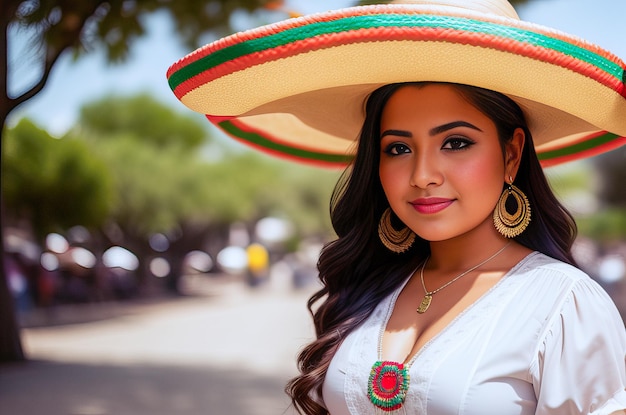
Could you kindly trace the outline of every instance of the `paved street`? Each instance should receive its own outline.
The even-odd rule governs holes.
[[[145,303],[67,307],[58,311],[54,319],[36,327],[41,321],[31,317],[22,333],[23,344],[29,358],[27,363],[0,365],[0,415],[222,415],[295,415],[283,390],[286,381],[295,374],[295,355],[312,336],[312,327],[306,308],[306,300],[312,291],[290,293],[283,290],[262,289],[253,291],[239,283],[220,283],[198,291],[200,295],[188,298]]]

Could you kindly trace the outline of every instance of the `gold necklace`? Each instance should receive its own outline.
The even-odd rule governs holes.
[[[432,291],[427,291],[424,281],[424,269],[430,257],[427,257],[422,266],[420,270],[420,277],[421,281],[425,294],[419,306],[416,311],[420,314],[422,314],[426,312],[430,305],[432,300],[432,296],[436,293],[440,291],[456,281],[467,274],[475,270],[481,266],[485,264],[497,256],[507,248],[510,244],[510,241],[508,243],[487,259],[465,271],[454,278],[442,286]]]

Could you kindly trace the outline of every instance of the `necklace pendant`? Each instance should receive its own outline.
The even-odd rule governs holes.
[[[430,294],[426,294],[422,300],[419,306],[416,311],[418,312],[416,313],[422,314],[426,312],[430,305],[432,300],[432,295]]]

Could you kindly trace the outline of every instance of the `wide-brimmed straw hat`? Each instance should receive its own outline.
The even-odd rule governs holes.
[[[167,74],[169,83],[176,96],[190,109],[207,115],[208,119],[234,138],[265,151],[309,163],[329,165],[346,165],[353,156],[364,117],[364,102],[371,92],[384,84],[414,81],[431,81],[467,84],[501,92],[515,100],[526,114],[540,160],[546,166],[597,154],[626,144],[626,64],[615,55],[577,37],[546,27],[522,21],[507,0],[431,0],[353,7],[294,18],[232,35],[202,47],[172,65]]]

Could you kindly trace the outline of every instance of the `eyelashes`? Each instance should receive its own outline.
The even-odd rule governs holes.
[[[403,154],[409,153],[411,152],[410,148],[406,145],[401,143],[393,143],[386,146],[383,150],[385,154],[393,156]]]
[[[454,137],[447,139],[441,149],[456,150],[462,150],[467,149],[475,143],[474,141],[464,137]]]
[[[469,149],[469,148],[476,143],[472,140],[465,137],[450,137],[445,140],[442,145],[441,149],[448,151],[460,151]],[[391,156],[395,156],[403,154],[407,154],[412,152],[411,148],[406,144],[402,142],[393,142],[384,147],[383,150],[384,153]]]

